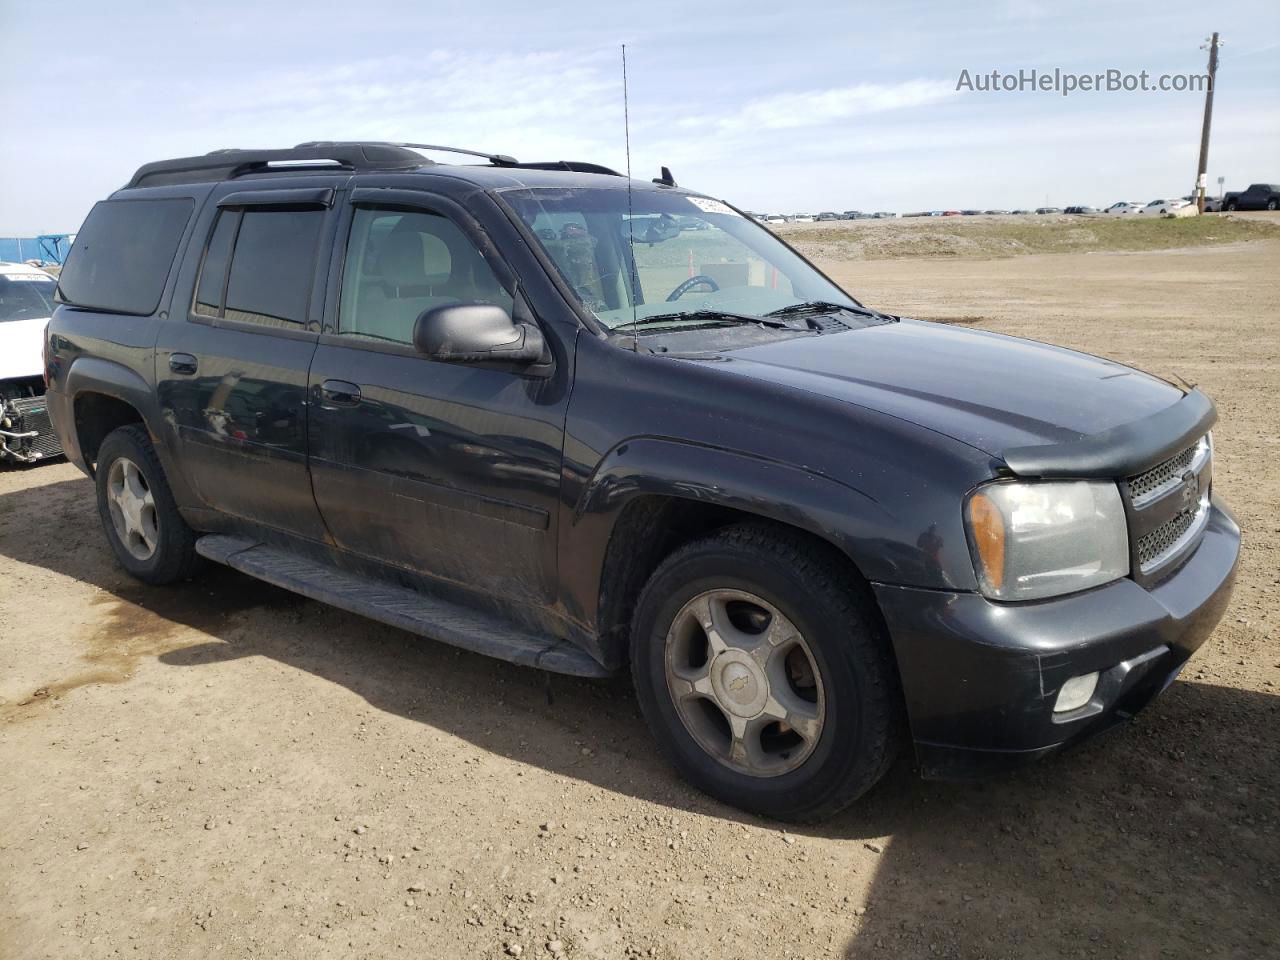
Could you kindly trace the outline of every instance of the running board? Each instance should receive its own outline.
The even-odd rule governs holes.
[[[271,584],[385,624],[481,654],[558,673],[587,677],[607,677],[610,672],[579,648],[562,639],[526,632],[497,616],[368,577],[355,574],[252,540],[222,535],[202,535],[194,547],[200,555]]]

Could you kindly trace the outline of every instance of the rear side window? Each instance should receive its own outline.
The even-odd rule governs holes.
[[[243,210],[221,210],[206,249],[193,307],[196,314],[273,327],[296,328],[305,323],[314,274],[317,249],[325,214],[322,210]]]
[[[183,234],[195,205],[190,198],[149,200],[107,200],[95,205],[78,234],[59,278],[57,299],[67,304],[110,312],[146,316],[156,310]]]

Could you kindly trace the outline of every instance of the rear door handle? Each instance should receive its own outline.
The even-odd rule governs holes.
[[[346,381],[336,380],[325,380],[321,386],[321,396],[325,402],[336,405],[353,406],[357,405],[361,399],[361,388],[357,385]]]
[[[169,357],[169,367],[172,372],[184,375],[194,375],[197,371],[198,365],[198,361],[195,356],[185,353],[172,353]]]

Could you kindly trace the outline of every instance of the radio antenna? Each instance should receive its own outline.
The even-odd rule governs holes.
[[[627,230],[630,258],[629,272],[630,276],[630,298],[632,302],[633,322],[632,326],[633,338],[633,349],[639,353],[637,295],[638,281],[634,250],[635,243],[632,198],[632,180],[629,138],[629,112],[626,55],[626,46],[624,42],[621,46],[624,111],[624,132],[626,163],[627,191],[627,207],[628,217]]]

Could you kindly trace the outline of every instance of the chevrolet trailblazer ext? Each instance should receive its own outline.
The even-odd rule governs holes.
[[[436,165],[405,145],[325,142],[285,150],[233,151],[149,164],[90,213],[65,266],[45,348],[49,409],[68,456],[95,479],[102,524],[119,562],[138,579],[160,585],[192,576],[201,557],[379,621],[520,664],[587,677],[628,669],[657,743],[686,778],[723,801],[776,818],[816,820],[845,807],[882,777],[906,737],[925,777],[970,777],[1048,754],[1132,715],[1167,686],[1223,615],[1236,565],[1241,532],[1212,489],[1214,405],[1205,396],[1116,363],[1017,338],[886,315],[861,305],[766,229],[726,203],[677,188],[669,175],[642,184],[587,162],[522,163],[492,155],[473,165]]]

